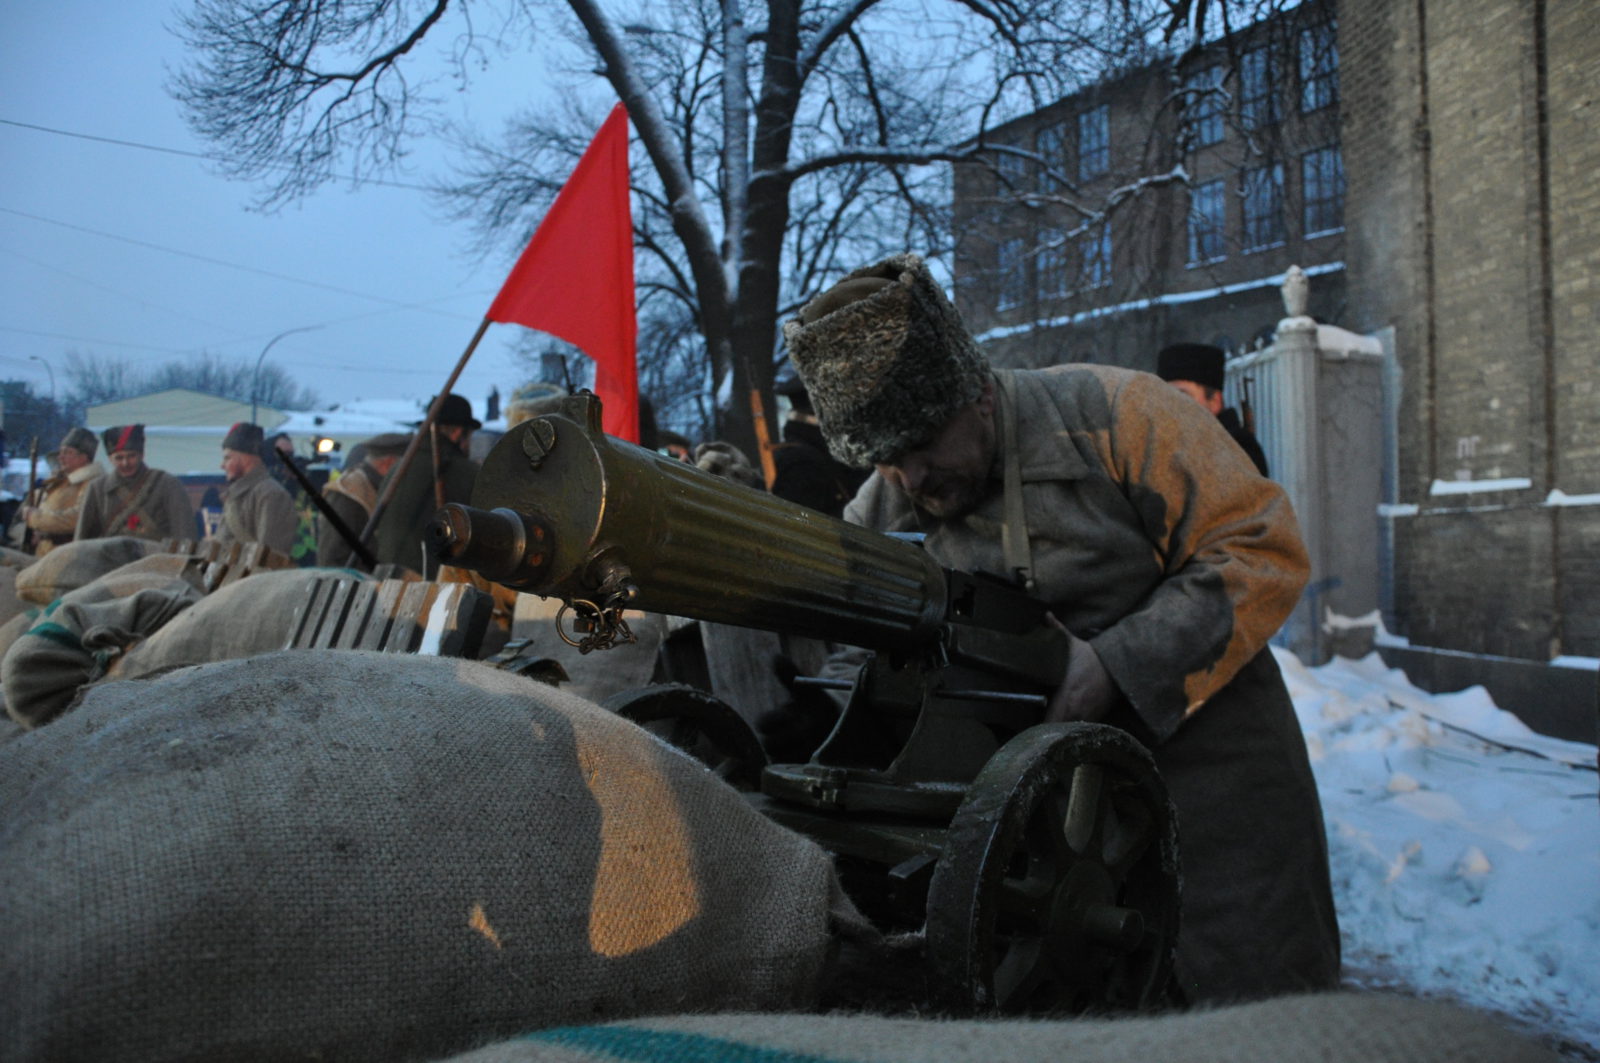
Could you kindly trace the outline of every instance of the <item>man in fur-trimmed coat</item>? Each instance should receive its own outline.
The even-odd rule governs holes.
[[[34,554],[42,558],[55,547],[73,541],[83,494],[90,482],[104,475],[104,468],[95,461],[99,441],[87,428],[75,427],[66,434],[58,450],[59,473],[45,482],[37,505],[24,507],[22,515],[26,526],[33,531]]]
[[[992,370],[921,259],[907,253],[858,271],[805,306],[784,331],[791,359],[804,379],[834,456],[875,472],[846,510],[845,519],[886,531],[922,531],[927,551],[943,566],[1015,578],[1046,603],[1071,636],[1065,677],[1046,708],[1045,720],[1104,722],[1123,727],[1150,747],[1178,812],[1184,900],[1175,974],[1189,1003],[1238,1000],[1338,985],[1340,957],[1320,805],[1300,727],[1267,640],[1287,617],[1305,583],[1310,564],[1283,489],[1261,477],[1212,416],[1154,375],[1086,364],[1027,371]]]

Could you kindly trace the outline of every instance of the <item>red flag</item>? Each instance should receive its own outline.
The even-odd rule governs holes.
[[[520,257],[486,315],[491,321],[518,324],[554,335],[582,349],[596,364],[595,391],[604,404],[604,431],[636,443],[639,439],[636,358],[636,323],[632,233],[629,200],[628,130],[626,108],[619,103],[599,130]]]

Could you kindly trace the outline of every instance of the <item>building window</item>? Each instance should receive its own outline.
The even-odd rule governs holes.
[[[1003,240],[998,248],[997,277],[998,296],[996,305],[998,310],[1006,310],[1021,305],[1026,284],[1025,265],[1023,258],[1024,241],[1019,238]]]
[[[1071,267],[1070,257],[1071,245],[1059,230],[1045,229],[1039,233],[1039,246],[1036,263],[1039,294],[1041,299],[1059,299],[1071,293],[1070,279]]]
[[[1211,66],[1191,74],[1184,82],[1184,104],[1183,123],[1190,149],[1217,143],[1223,139],[1224,127],[1223,69],[1219,66]]]
[[[1304,232],[1307,237],[1338,231],[1343,228],[1343,203],[1345,191],[1345,180],[1340,149],[1336,145],[1306,153],[1302,160],[1302,172],[1304,207]]]
[[[1219,179],[1196,186],[1191,190],[1188,223],[1189,264],[1197,265],[1218,261],[1225,257],[1224,243],[1225,225],[1225,196],[1224,181]]]
[[[1241,194],[1243,221],[1243,245],[1245,251],[1255,251],[1283,243],[1285,238],[1283,203],[1283,184],[1281,163],[1243,171]]]
[[[1103,224],[1095,230],[1081,237],[1079,243],[1081,258],[1080,288],[1087,290],[1108,286],[1111,282],[1112,252],[1112,243],[1109,225]]]
[[[1080,180],[1089,180],[1107,173],[1110,167],[1109,122],[1109,105],[1101,105],[1079,115],[1077,120],[1078,142],[1078,174]]]
[[[1339,98],[1336,26],[1333,22],[1326,22],[1300,31],[1299,39],[1300,110],[1308,113],[1337,103]]]
[[[1007,151],[997,152],[997,163],[999,174],[999,192],[1003,195],[1017,192],[1023,188],[1026,161],[1023,156]]]
[[[1272,48],[1264,46],[1245,52],[1240,65],[1240,117],[1243,128],[1247,130],[1263,129],[1280,121],[1277,64]]]
[[[1042,192],[1054,192],[1063,182],[1060,176],[1067,173],[1067,140],[1065,123],[1056,123],[1041,128],[1036,135],[1036,151],[1042,160],[1039,170],[1038,190]]]

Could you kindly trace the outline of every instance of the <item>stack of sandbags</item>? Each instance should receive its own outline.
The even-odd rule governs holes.
[[[43,726],[67,710],[83,686],[100,678],[126,649],[157,630],[203,597],[203,561],[175,554],[152,554],[121,566],[55,598],[17,637],[0,660],[0,685],[9,717],[29,728]],[[36,567],[46,565],[78,543],[66,545],[41,560]]]
[[[75,712],[0,749],[0,1059],[427,1059],[544,1026],[683,1011],[802,1008],[814,1002],[824,977],[833,918],[850,918],[828,858],[816,845],[767,821],[701,766],[600,707],[548,686],[467,660],[303,649],[177,670],[150,680],[109,680],[91,688]]]
[[[753,1061],[804,1063],[1133,1063],[1281,1063],[1313,1060],[1322,1063],[1556,1063],[1557,1055],[1481,1015],[1445,1004],[1353,992],[1283,998],[1229,1008],[1149,1017],[1060,1021],[953,1021],[833,1015],[699,1015],[551,1029],[454,1057],[450,1063],[617,1063],[640,1060],[692,1060],[698,1063],[749,1063]]]
[[[299,610],[306,605],[318,580],[334,575],[354,581],[370,581],[373,577],[346,569],[339,570],[296,568],[256,573],[243,580],[223,585],[127,652],[111,667],[111,676],[135,678],[171,668],[246,657],[286,648],[293,634]]]
[[[59,546],[18,573],[15,593],[25,601],[40,606],[47,605],[69,592],[80,588],[120,567],[161,551],[158,543],[131,537],[113,537],[76,541]]]

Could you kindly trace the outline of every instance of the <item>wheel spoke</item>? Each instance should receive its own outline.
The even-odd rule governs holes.
[[[1071,779],[1067,811],[1063,825],[1064,840],[1073,853],[1081,857],[1089,853],[1101,816],[1101,809],[1105,780],[1103,768],[1095,764],[1083,763],[1075,766]]]
[[[996,943],[1001,954],[997,959],[992,979],[995,1003],[1000,1010],[1015,1011],[1025,1003],[1050,972],[1050,967],[1042,938],[1028,935]]]

